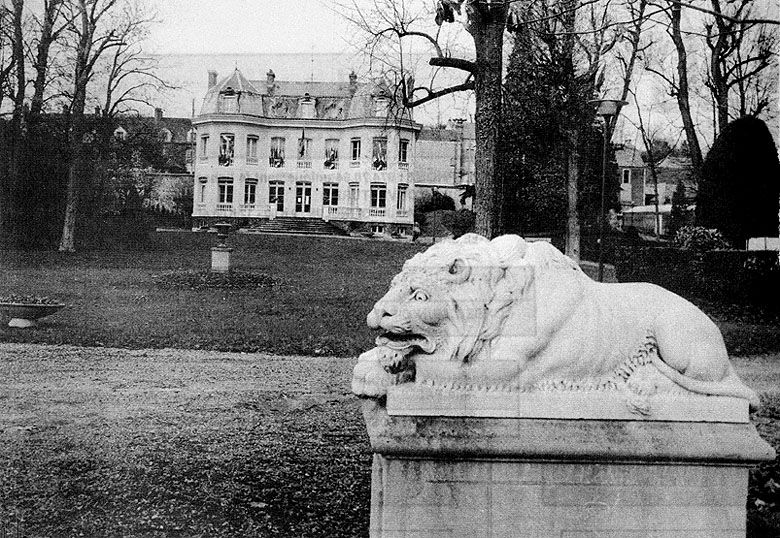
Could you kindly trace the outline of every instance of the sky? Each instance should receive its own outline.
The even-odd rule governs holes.
[[[163,0],[148,3],[157,11],[160,22],[153,27],[148,50],[159,54],[170,53],[274,53],[341,52],[348,48],[346,36],[350,29],[344,18],[328,8],[333,2],[324,0]]]

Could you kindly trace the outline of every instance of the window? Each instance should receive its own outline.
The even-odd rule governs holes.
[[[198,203],[205,203],[206,199],[207,178],[200,178],[198,188]]]
[[[256,202],[257,179],[245,179],[244,200],[244,204],[247,205],[254,206]]]
[[[229,113],[231,114],[238,113],[238,95],[230,86],[220,93],[218,108],[219,112],[224,113]]]
[[[233,204],[233,178],[218,178],[219,198],[219,203],[224,204]]]
[[[631,180],[631,170],[629,169],[623,169],[622,174],[622,180],[623,184],[629,184]]]
[[[372,167],[376,170],[385,170],[387,166],[387,138],[373,138]]]
[[[126,140],[127,134],[127,132],[120,126],[114,130],[113,135],[115,139],[119,141],[123,141]]]
[[[323,206],[338,206],[338,196],[339,192],[337,183],[325,183],[323,186]]]
[[[206,159],[208,156],[208,148],[209,136],[205,135],[201,136],[200,149],[200,155],[201,159]]]
[[[376,208],[386,208],[386,185],[371,185],[371,207]]]
[[[220,136],[220,148],[218,164],[222,166],[232,166],[233,164],[235,149],[235,135],[228,133],[222,133]]]
[[[407,185],[398,185],[397,201],[397,205],[396,209],[400,211],[406,211],[407,189]]]
[[[408,150],[409,140],[403,138],[399,140],[399,144],[398,161],[402,163],[408,163]]]
[[[361,158],[361,138],[352,138],[351,141],[351,161],[359,161]]]
[[[279,168],[284,166],[285,152],[285,139],[282,137],[271,137],[271,143],[269,161],[269,165],[272,167]]]
[[[165,128],[159,132],[158,137],[159,141],[166,143],[170,143],[172,140],[172,135],[171,131]]]
[[[280,212],[284,210],[284,182],[280,181],[271,181],[269,184],[269,204],[276,205],[276,211]]]
[[[385,230],[385,226],[383,225],[372,225],[371,227],[372,233],[377,234],[384,234]]]
[[[358,207],[359,203],[359,184],[350,184],[349,203],[350,207]]]
[[[193,159],[193,149],[189,147],[185,149],[185,162],[188,163],[192,163]]]
[[[303,137],[298,139],[298,160],[311,160],[310,148],[311,150],[311,139],[309,138]]]
[[[334,169],[338,168],[338,153],[339,139],[326,139],[325,144],[324,167],[327,169]]]
[[[246,158],[248,163],[257,163],[258,157],[257,149],[258,147],[258,137],[249,135],[251,136],[247,136],[247,149]]]

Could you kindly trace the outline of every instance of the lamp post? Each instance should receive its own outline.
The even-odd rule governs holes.
[[[603,142],[601,196],[599,219],[598,238],[598,278],[599,282],[603,282],[603,247],[605,212],[605,193],[608,159],[607,147],[611,139],[610,127],[612,119],[618,116],[622,107],[629,102],[622,100],[599,99],[588,102],[596,108],[596,115],[600,116],[604,119]]]

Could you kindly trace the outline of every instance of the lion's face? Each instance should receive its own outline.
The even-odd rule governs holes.
[[[405,357],[422,353],[439,360],[464,360],[473,349],[487,314],[487,302],[492,297],[487,280],[476,276],[481,268],[474,267],[468,260],[454,258],[435,265],[408,264],[400,274],[394,278],[387,294],[377,302],[367,318],[368,327],[382,331],[376,340],[377,346],[393,349]]]

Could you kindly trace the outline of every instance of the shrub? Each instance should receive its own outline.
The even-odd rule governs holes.
[[[684,250],[688,250],[696,252],[702,252],[712,250],[723,250],[732,248],[729,243],[717,229],[709,229],[699,226],[683,226],[677,232],[673,241],[673,246]]]

